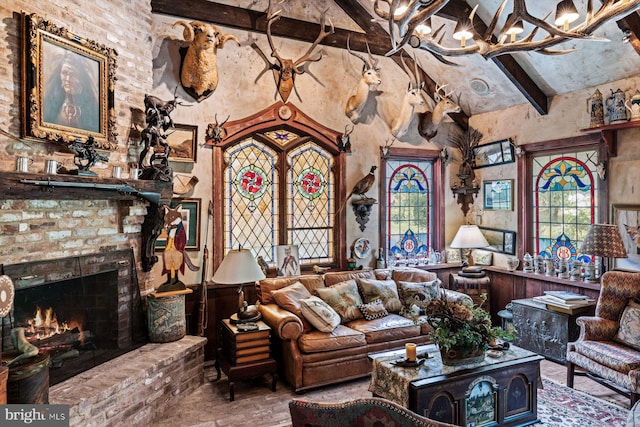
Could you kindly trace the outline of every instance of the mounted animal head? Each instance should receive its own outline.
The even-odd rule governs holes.
[[[447,114],[461,112],[461,107],[459,106],[460,96],[458,96],[458,100],[454,101],[452,97],[453,91],[447,92],[443,89],[448,85],[437,85],[433,98],[435,100],[436,104],[432,112],[420,113],[420,118],[418,130],[421,136],[428,139],[432,138],[437,134],[437,130],[441,122]]]
[[[350,135],[356,127],[352,124],[345,125],[345,130],[343,134],[338,136],[338,147],[340,151],[345,152],[351,152],[351,148]]]
[[[185,90],[199,102],[209,96],[216,88],[218,83],[217,60],[217,48],[222,49],[228,40],[232,40],[241,45],[236,37],[229,34],[225,35],[214,25],[198,21],[187,22],[182,20],[174,23],[173,28],[180,25],[184,27],[183,34],[184,40],[190,43],[181,65],[181,82]]]
[[[352,55],[359,59],[363,62],[362,77],[356,87],[355,94],[348,98],[345,110],[345,113],[350,120],[355,123],[359,118],[368,98],[370,91],[375,89],[381,84],[380,71],[377,65],[379,61],[371,55],[368,43],[366,43],[368,54],[368,58],[353,52],[350,48],[350,36],[347,37],[347,51]]]
[[[206,133],[206,141],[213,141],[214,144],[218,144],[224,139],[226,132],[224,128],[225,123],[230,119],[230,114],[222,123],[218,123],[217,116],[217,112],[214,117],[215,117],[215,123],[210,123],[207,128]]]
[[[394,137],[399,138],[407,132],[412,119],[416,114],[416,108],[425,104],[425,100],[423,88],[425,83],[421,81],[417,63],[414,58],[415,74],[411,72],[404,60],[403,54],[401,52],[401,61],[404,69],[410,80],[407,91],[402,102],[401,110],[397,117],[391,121],[391,132]]]
[[[321,41],[329,35],[334,33],[334,26],[329,19],[330,30],[325,32],[326,24],[326,11],[323,12],[320,25],[321,29],[319,34],[316,39],[304,55],[295,60],[282,57],[278,52],[272,39],[271,28],[274,22],[280,19],[280,10],[273,12],[270,0],[267,15],[267,37],[271,51],[270,56],[276,59],[275,63],[271,63],[267,58],[266,54],[254,43],[254,48],[258,51],[268,64],[265,70],[260,75],[271,68],[277,88],[283,102],[286,102],[289,96],[294,89],[295,76],[305,72],[304,67],[308,62],[318,62],[322,57],[322,51],[317,57],[312,57],[312,53]]]

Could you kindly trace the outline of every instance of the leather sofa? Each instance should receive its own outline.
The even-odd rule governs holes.
[[[372,320],[358,319],[337,326],[331,333],[305,328],[302,317],[283,308],[276,303],[271,293],[300,281],[311,294],[316,294],[315,290],[321,287],[328,287],[352,279],[366,279],[389,280],[420,283],[437,279],[437,274],[419,269],[405,268],[392,270],[366,270],[342,272],[329,272],[322,275],[305,275],[294,277],[269,278],[256,282],[258,300],[257,305],[265,322],[271,327],[274,340],[274,353],[286,381],[298,392],[311,388],[332,384],[370,375],[371,371],[371,363],[368,358],[368,354],[398,348],[403,348],[405,344],[411,342],[419,344],[430,342],[429,335],[431,328],[422,316],[409,318],[394,314]],[[465,299],[470,297],[460,293],[443,289],[448,298]]]

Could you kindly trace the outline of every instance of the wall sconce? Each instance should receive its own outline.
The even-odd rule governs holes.
[[[377,203],[376,199],[365,197],[365,198],[353,200],[352,205],[353,210],[356,217],[356,221],[360,226],[360,231],[364,231],[366,227],[366,223],[370,220],[369,219],[373,205]]]
[[[457,197],[457,202],[461,207],[462,212],[466,216],[469,211],[469,207],[474,201],[474,197],[478,194],[480,187],[475,179],[474,174],[470,166],[463,163],[460,167],[459,173],[457,175],[460,180],[460,184],[455,183],[451,188],[454,197]]]

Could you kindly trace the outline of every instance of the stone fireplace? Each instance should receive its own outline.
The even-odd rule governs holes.
[[[26,340],[49,354],[51,363],[49,369],[50,385],[56,384],[78,374],[139,347],[147,343],[144,316],[135,267],[135,259],[132,250],[119,250],[105,253],[15,264],[4,266],[4,273],[12,278],[16,289],[13,314],[4,319],[2,331],[3,335],[3,351],[12,348],[7,332],[15,328],[24,328]]]

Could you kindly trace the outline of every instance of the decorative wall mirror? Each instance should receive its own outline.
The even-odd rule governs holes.
[[[472,166],[474,169],[493,166],[515,162],[514,150],[511,138],[502,140],[476,147],[473,151],[474,160]]]
[[[516,232],[507,230],[491,228],[479,226],[479,228],[487,240],[490,246],[483,248],[490,251],[512,255],[515,255]]]

